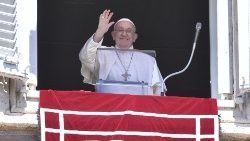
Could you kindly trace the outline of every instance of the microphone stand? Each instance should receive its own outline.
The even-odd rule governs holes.
[[[196,43],[199,35],[200,29],[201,31],[202,24],[198,22],[196,25],[196,30],[195,37],[192,50],[191,55],[187,64],[182,70],[175,72],[165,77],[162,84],[161,85],[162,90],[161,91],[161,96],[164,96],[165,94],[165,93],[167,90],[167,84],[166,86],[166,90],[165,92],[163,86],[165,85],[163,85],[167,79],[173,76],[183,73],[189,66],[192,60],[194,52],[196,47]]]

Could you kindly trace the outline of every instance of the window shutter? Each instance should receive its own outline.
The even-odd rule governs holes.
[[[0,75],[5,77],[17,79],[26,79],[26,74],[18,69],[19,57],[18,46],[17,42],[18,42],[17,36],[18,30],[18,26],[16,18],[17,15],[16,8],[17,5],[15,0],[0,0]]]

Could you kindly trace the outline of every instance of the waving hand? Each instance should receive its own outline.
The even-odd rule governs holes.
[[[99,22],[98,27],[95,33],[94,37],[94,41],[96,42],[100,42],[102,39],[104,35],[114,23],[114,21],[110,22],[111,17],[113,16],[113,12],[112,12],[109,10],[104,10],[102,14],[100,14],[99,18]]]

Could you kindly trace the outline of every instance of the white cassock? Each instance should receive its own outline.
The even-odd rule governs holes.
[[[85,44],[79,53],[79,57],[82,64],[81,73],[84,78],[83,83],[95,84],[99,79],[106,80],[124,81],[125,77],[123,76],[126,70],[130,77],[127,77],[127,81],[131,81],[148,83],[149,86],[153,89],[153,93],[159,95],[162,90],[162,85],[163,79],[158,68],[155,58],[149,55],[140,52],[122,51],[117,50],[117,51],[102,50],[97,52],[97,48],[108,48],[101,45],[103,40],[98,43],[94,42],[92,36]],[[133,50],[133,46],[129,48]],[[165,83],[163,86],[165,87]]]

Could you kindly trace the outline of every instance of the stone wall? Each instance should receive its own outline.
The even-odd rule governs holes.
[[[4,140],[13,141],[36,141],[40,140],[39,119],[38,115],[39,99],[39,91],[36,91],[32,85],[28,85],[23,83],[18,80],[6,79],[6,84],[4,84],[4,87],[0,85],[0,141]],[[0,81],[3,80],[0,76]],[[25,86],[23,89],[23,85]]]

